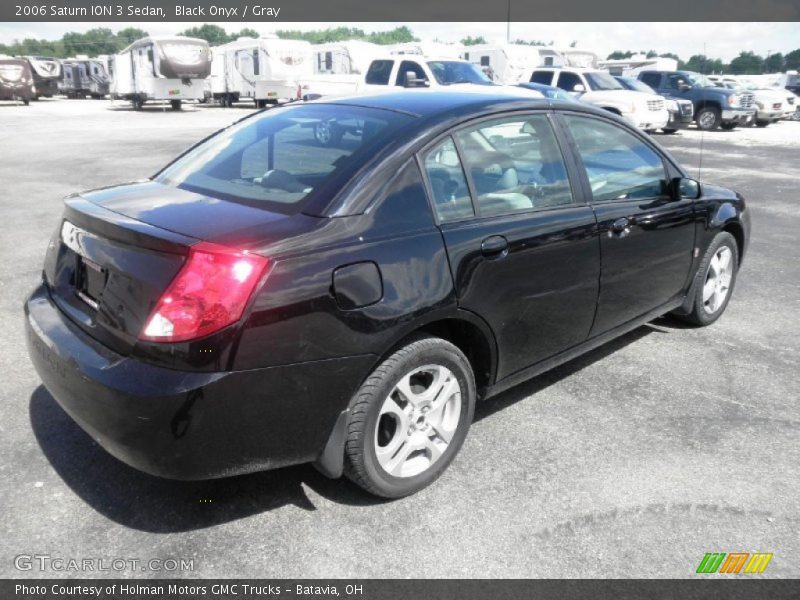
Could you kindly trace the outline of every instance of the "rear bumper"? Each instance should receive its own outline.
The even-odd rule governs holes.
[[[25,304],[28,353],[46,388],[64,410],[110,454],[131,466],[154,475],[176,479],[207,479],[313,461],[319,457],[337,420],[374,361],[374,356],[366,355],[235,372],[200,373],[166,369],[121,356],[87,336],[54,305],[44,284],[36,289]]]

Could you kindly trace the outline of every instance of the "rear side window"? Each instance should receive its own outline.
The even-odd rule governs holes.
[[[549,121],[545,115],[530,115],[522,117],[506,118],[484,122],[477,126],[457,132],[457,136],[465,167],[470,175],[477,198],[480,216],[494,216],[541,208],[570,204],[573,200],[568,178],[562,155]]]
[[[460,159],[453,140],[448,137],[425,155],[424,165],[430,185],[433,198],[434,209],[440,222],[444,222],[465,219],[474,216],[474,211],[466,180]]]
[[[660,87],[661,77],[660,73],[643,73],[640,77],[641,81],[652,88],[656,89],[656,88]]]
[[[594,201],[599,202],[660,197],[667,192],[667,179],[662,157],[642,140],[633,134],[609,122],[584,117],[564,116],[565,120],[576,143],[590,184]]]
[[[552,71],[534,71],[531,77],[530,82],[532,82],[547,85],[552,85],[553,73]]]
[[[366,84],[379,85],[388,85],[394,61],[390,60],[376,60],[371,63],[365,79]]]
[[[360,168],[393,139],[397,131],[413,118],[396,112],[342,105],[309,104],[291,107],[277,108],[227,129],[198,146],[169,166],[156,177],[156,181],[215,198],[241,202],[288,214],[298,212],[312,196],[318,194],[330,198]]]
[[[557,85],[557,87],[569,92],[575,91],[575,85],[582,85],[582,81],[578,75],[574,73],[562,71],[559,75]]]

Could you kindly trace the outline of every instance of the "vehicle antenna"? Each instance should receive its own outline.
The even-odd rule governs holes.
[[[698,169],[697,179],[700,180],[701,178],[702,161],[703,157],[704,142],[704,138],[705,130],[701,128],[700,147]],[[703,62],[702,71],[704,75],[706,70],[706,42],[704,42],[703,49]]]

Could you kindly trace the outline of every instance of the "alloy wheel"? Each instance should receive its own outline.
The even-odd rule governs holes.
[[[703,303],[705,311],[709,314],[713,314],[722,307],[728,295],[733,274],[733,254],[731,249],[726,246],[721,246],[715,253],[709,264],[703,289]]]
[[[374,438],[374,447],[378,462],[385,472],[395,477],[413,477],[429,469],[445,452],[457,430],[462,410],[461,388],[454,373],[442,365],[427,365],[414,369],[403,376],[386,398],[380,410]]]

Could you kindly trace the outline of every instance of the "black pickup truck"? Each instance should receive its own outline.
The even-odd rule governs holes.
[[[704,76],[698,73],[687,71],[649,71],[641,71],[637,77],[660,94],[691,100],[694,107],[694,119],[698,129],[711,130],[719,128],[732,129],[739,125],[749,124],[755,117],[755,105],[753,93],[718,87]]]

